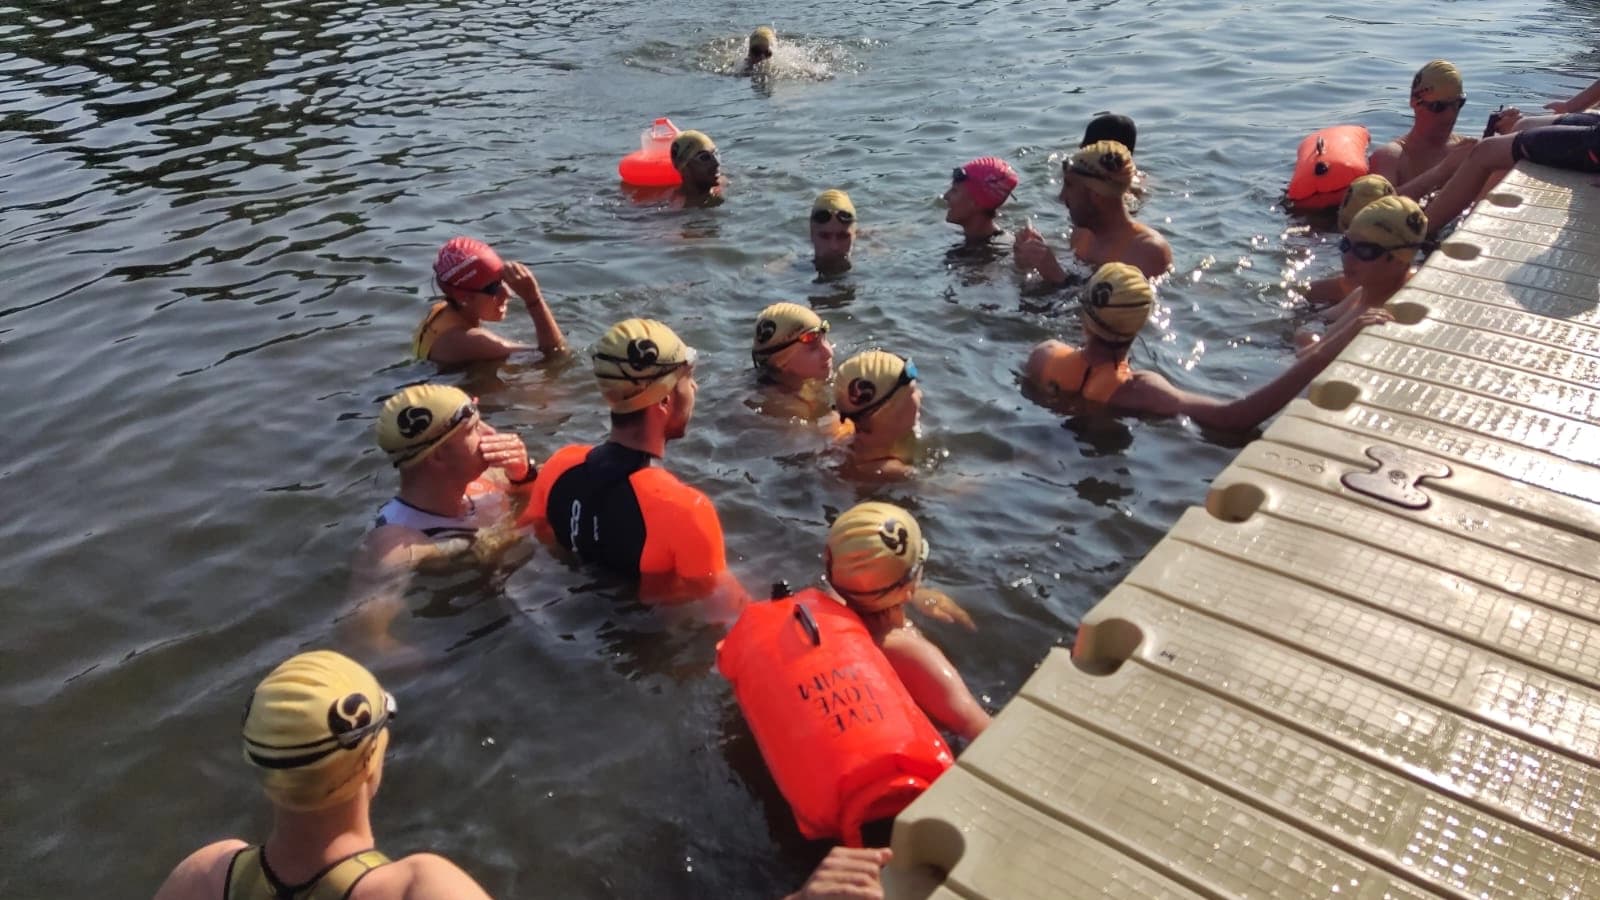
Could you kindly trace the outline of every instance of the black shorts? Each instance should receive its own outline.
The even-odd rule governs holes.
[[[1600,121],[1593,125],[1558,125],[1536,128],[1516,133],[1512,147],[1513,159],[1518,162],[1525,160],[1542,165],[1586,172],[1600,172]],[[1574,118],[1569,115],[1562,118]]]
[[[1591,126],[1600,125],[1600,113],[1581,112],[1561,115],[1556,118],[1553,124],[1563,126]]]

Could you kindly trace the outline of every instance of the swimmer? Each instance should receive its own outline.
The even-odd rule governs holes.
[[[744,62],[744,67],[746,74],[752,72],[761,64],[770,60],[773,56],[776,37],[774,29],[768,26],[759,26],[749,34],[747,56]]]
[[[487,892],[460,867],[439,855],[423,852],[392,860],[377,850],[370,809],[382,782],[396,702],[367,669],[339,653],[319,649],[297,655],[278,666],[256,686],[246,706],[242,729],[244,758],[253,765],[272,810],[272,825],[265,843],[255,846],[235,837],[211,843],[181,860],[157,891],[154,900],[274,900],[278,898],[347,898],[351,900],[490,900]],[[880,869],[892,858],[889,850],[834,848],[791,900],[882,899]]]
[[[869,477],[888,478],[905,478],[914,474],[913,458],[922,397],[915,363],[884,350],[869,350],[851,357],[840,368],[834,385],[834,405],[841,419],[853,424],[855,433],[851,441],[849,471]]]
[[[1600,173],[1600,114],[1572,113],[1556,117],[1555,124],[1488,137],[1477,144],[1465,160],[1452,172],[1444,185],[1425,207],[1426,217],[1435,232],[1454,219],[1493,185],[1504,172],[1524,160],[1542,165],[1589,173]]]
[[[1132,264],[1151,279],[1167,272],[1172,266],[1172,252],[1166,240],[1154,229],[1133,219],[1125,202],[1136,172],[1131,154],[1125,146],[1114,141],[1100,141],[1079,149],[1075,155],[1063,162],[1063,179],[1059,198],[1067,209],[1073,228],[1069,242],[1076,259],[1095,268],[1111,261]],[[1069,280],[1055,253],[1037,230],[1030,227],[1019,233],[1014,254],[1019,270],[1037,270],[1047,283],[1061,286]]]
[[[1085,147],[1103,140],[1114,141],[1123,145],[1131,155],[1136,151],[1137,129],[1133,120],[1129,117],[1106,112],[1100,114],[1087,125],[1079,147]]]
[[[948,621],[959,617],[970,629],[972,620],[942,592],[922,590],[921,580],[930,549],[916,520],[906,511],[889,503],[869,502],[857,505],[839,516],[830,529],[823,558],[830,589],[859,615],[914,700],[936,724],[971,741],[990,724],[990,715],[981,707],[946,656],[907,619],[905,611],[908,602]]]
[[[1443,60],[1433,60],[1417,71],[1411,83],[1410,104],[1414,117],[1413,125],[1407,134],[1375,149],[1369,154],[1369,173],[1383,176],[1393,184],[1400,195],[1420,199],[1438,188],[1471,149],[1475,140],[1452,132],[1460,111],[1466,101],[1461,74],[1453,64]]]
[[[1383,176],[1368,174],[1356,178],[1348,188],[1337,212],[1337,224],[1341,234],[1347,232],[1355,215],[1368,204],[1382,197],[1395,195],[1394,187]],[[1343,299],[1358,286],[1352,271],[1353,257],[1341,253],[1342,267],[1340,275],[1310,282],[1303,294],[1309,302],[1320,304],[1333,303]]]
[[[1019,180],[1015,170],[1006,162],[995,157],[981,157],[953,170],[951,187],[942,196],[947,205],[946,222],[960,226],[968,245],[989,242],[1003,233],[996,223],[999,208],[1009,199]]]
[[[457,388],[434,384],[412,385],[390,397],[380,410],[376,427],[377,441],[399,473],[399,493],[380,508],[372,526],[364,539],[352,571],[352,596],[360,608],[358,625],[366,639],[389,647],[388,626],[403,608],[399,598],[413,570],[471,551],[482,559],[490,558],[515,539],[513,505],[531,494],[536,474],[520,436],[496,431],[481,419],[475,400]]]
[[[716,146],[706,134],[693,130],[686,130],[679,133],[670,146],[670,157],[672,164],[683,180],[678,192],[685,200],[702,202],[720,197],[727,180],[720,175],[720,157]]]
[[[851,199],[845,192],[835,189],[825,191],[818,195],[811,210],[809,231],[814,253],[814,263],[819,274],[830,275],[848,271],[851,266],[850,258],[857,232],[856,211]]]
[[[413,336],[414,357],[445,365],[502,359],[516,352],[535,349],[547,355],[565,351],[564,337],[531,270],[521,262],[504,263],[494,250],[480,240],[459,236],[447,242],[440,250],[434,263],[435,283],[444,299],[434,302]],[[531,346],[505,339],[484,327],[482,323],[503,321],[512,292],[521,298],[534,325],[537,343]]]
[[[1360,314],[1353,324],[1334,330],[1306,356],[1296,361],[1288,370],[1243,398],[1227,401],[1180,390],[1156,372],[1132,369],[1127,358],[1133,342],[1154,306],[1154,291],[1139,269],[1124,263],[1107,263],[1098,270],[1080,296],[1080,319],[1083,331],[1083,346],[1075,348],[1055,339],[1036,345],[1023,369],[1023,390],[1049,405],[1065,400],[1085,401],[1123,413],[1164,416],[1186,415],[1203,427],[1240,431],[1256,426],[1291,400],[1366,326],[1393,320],[1384,310],[1370,310]]]
[[[752,358],[760,383],[769,389],[762,409],[796,417],[814,419],[820,417],[818,407],[826,401],[827,380],[833,375],[833,348],[827,338],[830,324],[804,305],[784,302],[767,306],[757,317],[752,346]]]
[[[1379,197],[1365,206],[1353,218],[1339,244],[1342,255],[1355,286],[1345,299],[1322,314],[1330,324],[1330,332],[1349,326],[1363,311],[1382,309],[1411,277],[1411,265],[1418,249],[1424,245],[1428,219],[1414,200],[1399,196]],[[1296,335],[1296,342],[1302,351],[1317,338],[1303,331]]]
[[[686,485],[655,463],[664,457],[668,443],[686,435],[698,393],[693,371],[697,354],[661,321],[633,318],[614,325],[600,339],[593,354],[594,374],[611,414],[611,436],[601,445],[574,444],[559,449],[541,469],[522,521],[532,524],[542,540],[555,542],[583,561],[621,575],[640,578],[641,600],[666,603],[705,600],[713,613],[735,615],[749,597],[726,566],[723,534],[717,512],[706,494]]]

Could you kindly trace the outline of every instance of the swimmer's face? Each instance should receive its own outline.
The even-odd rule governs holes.
[[[467,293],[468,300],[465,304],[478,318],[488,321],[502,321],[506,315],[510,293],[503,279],[498,277],[481,290]]]
[[[813,223],[810,227],[810,234],[816,260],[825,262],[846,259],[850,256],[856,234],[856,226],[854,222],[847,224],[840,222],[837,218],[831,217],[828,221],[822,224]]]
[[[668,441],[686,436],[688,424],[692,417],[698,388],[692,367],[689,372],[679,378],[669,396],[668,405],[668,416],[665,436]]]
[[[780,354],[782,359],[779,365],[785,373],[798,378],[810,380],[826,380],[833,372],[834,349],[825,336],[813,342],[797,344]]]
[[[716,150],[699,150],[683,164],[681,172],[684,182],[704,190],[709,190],[717,184],[720,168],[720,158]]]
[[[1453,127],[1465,102],[1465,97],[1451,100],[1439,101],[1411,100],[1411,106],[1418,123],[1441,129],[1448,129]]]
[[[1095,218],[1094,209],[1091,199],[1091,192],[1083,182],[1083,176],[1069,171],[1064,174],[1059,198],[1067,208],[1070,220],[1076,226],[1091,226]]]
[[[423,461],[424,465],[431,464],[437,467],[438,471],[457,477],[476,478],[489,468],[482,455],[480,444],[485,435],[494,434],[495,430],[479,417],[475,416],[471,423],[461,428],[442,443]]]
[[[943,196],[947,206],[946,222],[959,225],[966,222],[979,212],[976,202],[971,197],[967,190],[959,184],[952,183]]]

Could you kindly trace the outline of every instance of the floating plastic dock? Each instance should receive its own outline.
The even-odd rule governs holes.
[[[1084,618],[1073,654],[1055,650],[952,770],[897,818],[886,884],[890,898],[1265,897],[1600,897],[1600,511],[1600,192],[1591,176],[1525,165],[1499,185],[1390,304],[1400,322],[1367,331],[1215,480],[1202,508],[1189,509],[1150,554]]]

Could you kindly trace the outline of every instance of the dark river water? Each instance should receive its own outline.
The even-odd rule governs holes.
[[[939,199],[953,165],[986,153],[1012,160],[1023,179],[1004,221],[1062,233],[1057,160],[1100,109],[1133,114],[1151,194],[1140,215],[1171,239],[1176,268],[1134,361],[1199,390],[1236,394],[1282,367],[1299,312],[1285,282],[1335,266],[1327,241],[1275,207],[1298,139],[1318,126],[1355,120],[1385,139],[1404,130],[1410,73],[1436,55],[1462,66],[1470,99],[1460,129],[1476,134],[1489,109],[1568,96],[1595,76],[1596,3],[1491,0],[1450,3],[991,2],[703,3],[290,0],[264,3],[64,1],[0,5],[0,404],[9,422],[0,432],[0,711],[0,896],[22,898],[147,896],[184,853],[221,835],[263,836],[267,817],[238,748],[239,711],[251,685],[284,656],[335,641],[353,549],[395,480],[370,435],[376,407],[397,386],[435,376],[480,394],[494,424],[519,429],[537,455],[605,430],[585,357],[554,367],[527,360],[442,375],[407,358],[436,246],[457,232],[477,235],[533,266],[574,346],[633,313],[664,318],[702,351],[697,420],[668,463],[719,506],[734,569],[750,587],[812,581],[830,515],[870,496],[912,507],[934,546],[929,575],[974,613],[980,631],[928,627],[991,710],[1005,704],[1049,648],[1070,645],[1079,618],[1193,504],[1247,436],[1206,435],[1183,421],[1058,417],[1021,399],[1014,376],[1032,342],[1076,330],[1061,297],[1023,283],[1007,262],[957,259]],[[765,897],[793,889],[825,848],[800,840],[712,659],[718,631],[641,607],[613,584],[524,547],[490,568],[424,578],[395,632],[422,662],[370,661],[403,707],[375,817],[385,850],[445,852],[501,897]],[[926,395],[919,477],[883,488],[841,480],[834,452],[813,432],[755,413],[746,342],[754,312],[777,299],[811,303],[831,320],[840,358],[877,343],[917,358]],[[660,114],[715,136],[732,182],[722,208],[684,212],[635,201],[618,188],[614,163]],[[835,185],[853,193],[863,226],[853,274],[819,284],[809,266],[804,220],[814,193]],[[792,44],[768,82],[729,75],[745,32],[769,22]],[[532,339],[519,307],[504,331]]]

